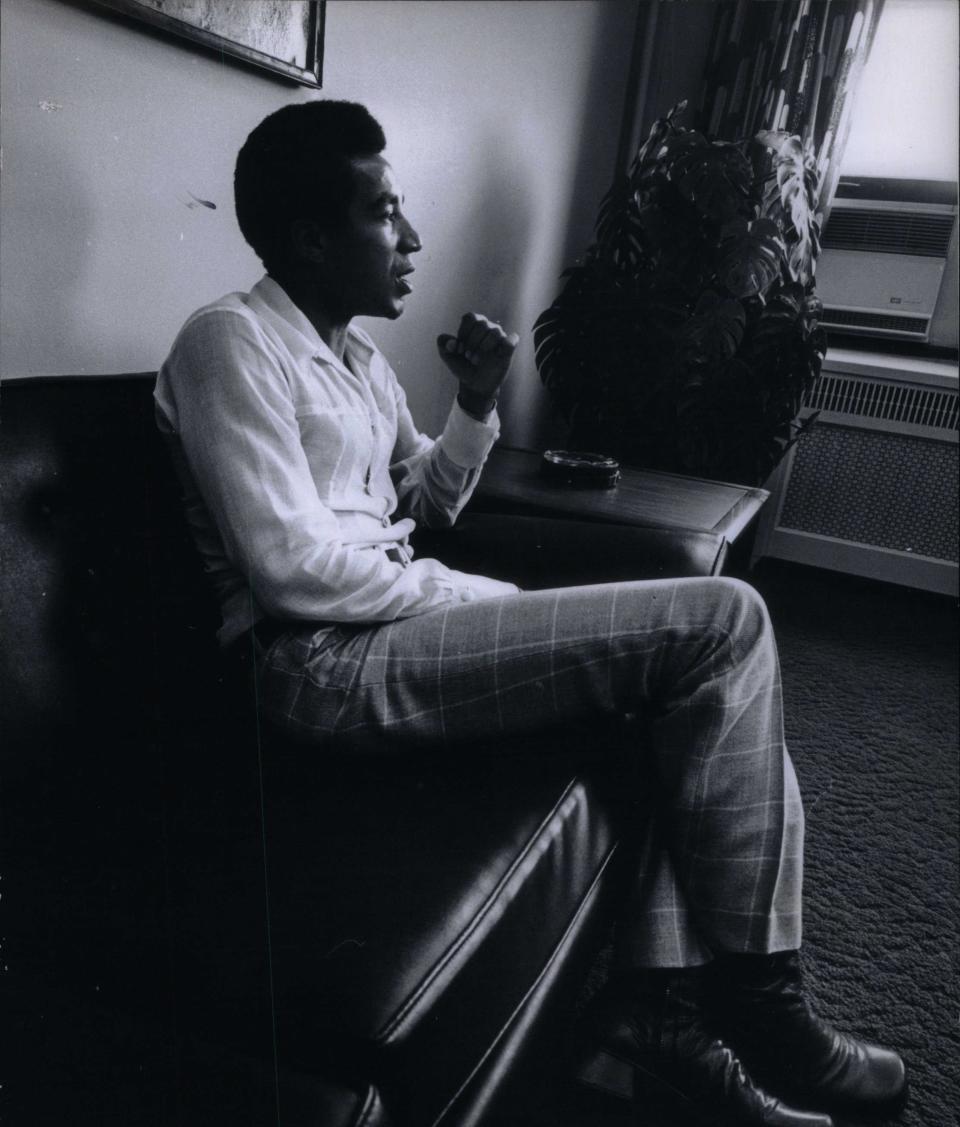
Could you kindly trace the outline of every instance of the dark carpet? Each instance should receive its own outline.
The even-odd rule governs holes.
[[[861,583],[804,569],[769,566],[756,577],[777,627],[784,681],[786,734],[805,796],[807,815],[805,956],[812,993],[824,1017],[900,1049],[911,1072],[911,1099],[900,1120],[907,1127],[949,1127],[956,1122],[960,1099],[960,1042],[957,1025],[960,1000],[956,975],[958,863],[958,742],[957,607],[953,601],[879,584]]]
[[[960,1110],[960,992],[957,979],[958,805],[958,720],[957,603],[947,598],[767,560],[748,579],[765,595],[777,633],[784,683],[786,737],[796,766],[807,811],[804,960],[809,991],[819,1013],[837,1026],[899,1049],[907,1059],[911,1084],[909,1103],[896,1121],[836,1116],[838,1127],[894,1122],[905,1127],[952,1127]],[[612,1127],[638,1122],[598,1103],[566,1111],[571,1124]]]

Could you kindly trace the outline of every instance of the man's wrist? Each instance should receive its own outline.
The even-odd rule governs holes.
[[[467,414],[479,421],[485,421],[495,408],[497,403],[496,398],[485,395],[466,388],[461,388],[457,396],[457,403]]]

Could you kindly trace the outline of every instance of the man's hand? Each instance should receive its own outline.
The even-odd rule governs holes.
[[[513,583],[499,580],[490,577],[464,573],[452,570],[454,575],[463,582],[459,589],[461,599],[464,603],[512,595],[520,593],[520,588]]]
[[[460,383],[458,403],[471,414],[483,419],[493,408],[499,389],[505,379],[515,350],[519,342],[518,334],[507,334],[500,326],[481,315],[471,312],[463,315],[456,337],[442,333],[437,339],[438,350],[447,367]]]

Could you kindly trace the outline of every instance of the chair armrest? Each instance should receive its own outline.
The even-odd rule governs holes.
[[[184,1122],[212,1127],[238,1127],[242,1125],[277,1123],[278,1108],[282,1109],[284,1127],[391,1127],[392,1122],[375,1087],[362,1082],[349,1086],[338,1081],[291,1070],[282,1066],[275,1068],[272,1060],[258,1059],[188,1034],[181,1043],[179,1061],[180,1111],[186,1115]]]
[[[502,514],[467,513],[449,530],[419,530],[413,539],[417,555],[436,558],[457,569],[510,581],[527,590],[628,580],[720,575],[728,546],[721,534],[596,523],[573,520]]]

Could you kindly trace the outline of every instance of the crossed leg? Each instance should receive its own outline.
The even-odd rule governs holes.
[[[274,722],[302,737],[358,750],[390,744],[463,750],[463,743],[531,733],[552,726],[636,714],[648,735],[636,752],[649,757],[658,780],[657,813],[621,929],[620,970],[596,1000],[589,1068],[602,1070],[620,1092],[640,1086],[755,1127],[832,1127],[831,1116],[802,1107],[850,1106],[880,1112],[896,1105],[905,1092],[905,1068],[898,1054],[840,1033],[816,1017],[804,998],[797,959],[801,933],[803,817],[795,776],[783,743],[779,670],[774,638],[764,604],[752,588],[734,579],[693,578],[615,583],[537,591],[450,608],[380,626],[308,627],[283,634],[258,660],[262,707]],[[737,1054],[759,1072],[768,1089],[758,1086]]]
[[[736,580],[711,578],[631,582],[547,590],[462,605],[379,626],[306,629],[285,634],[260,660],[262,705],[277,723],[303,737],[359,748],[383,745],[385,739],[422,747],[534,732],[551,725],[637,714],[649,739],[637,753],[652,756],[659,783],[658,820],[622,930],[622,957],[635,966],[688,966],[708,961],[713,950],[762,953],[793,949],[800,944],[803,817],[795,776],[783,744],[779,674],[775,643],[764,605],[752,588]]]

